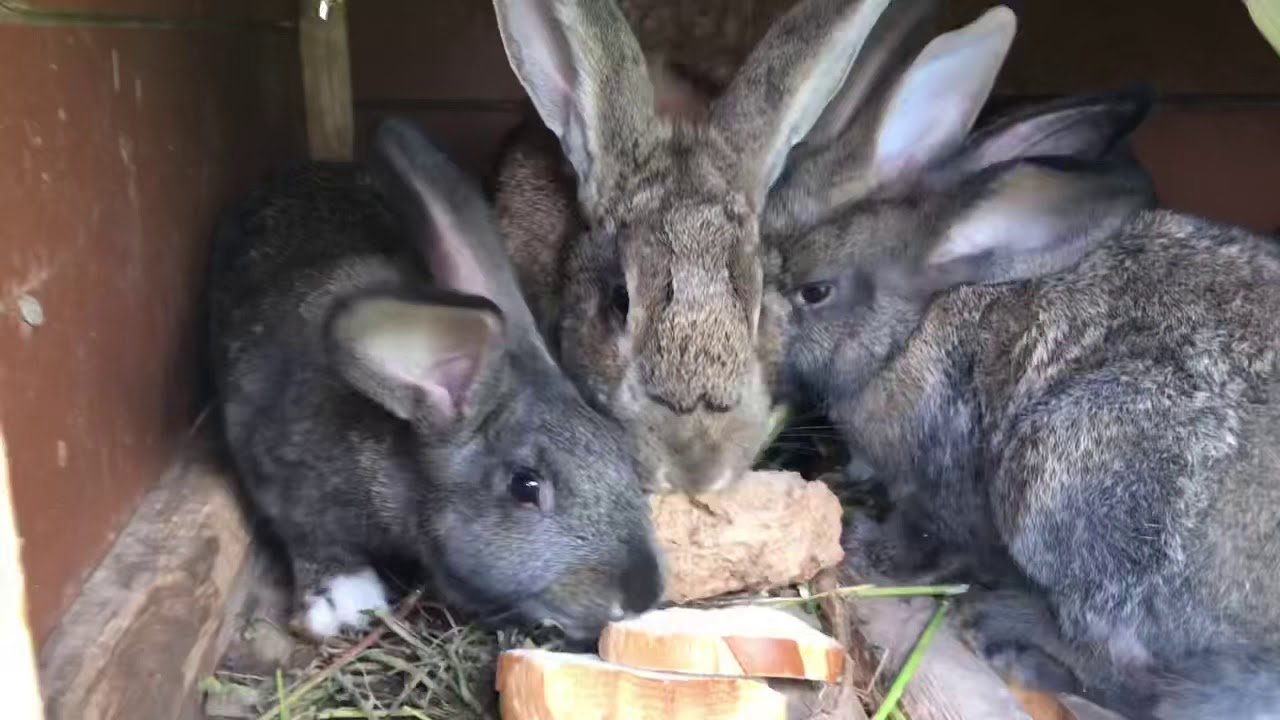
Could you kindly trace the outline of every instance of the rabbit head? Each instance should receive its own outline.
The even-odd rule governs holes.
[[[724,91],[701,112],[662,115],[642,51],[614,0],[495,0],[500,31],[511,63],[545,125],[554,134],[573,169],[582,229],[562,250],[558,316],[549,323],[565,370],[596,404],[618,418],[638,441],[649,487],[656,490],[709,491],[728,485],[747,469],[766,439],[780,359],[780,297],[765,292],[758,229],[759,213],[790,149],[806,135],[853,66],[859,49],[890,0],[805,0],[775,24]]]
[[[1013,115],[970,135],[970,130],[993,85],[1016,27],[1013,14],[999,6],[969,25],[934,38],[900,76],[879,107],[874,128],[857,153],[846,147],[836,149],[847,164],[841,167],[817,152],[814,161],[842,172],[822,183],[800,163],[778,189],[782,196],[801,197],[806,188],[816,191],[810,200],[779,205],[772,227],[779,232],[765,238],[781,257],[779,283],[792,308],[787,360],[788,378],[804,392],[833,404],[845,393],[857,393],[914,330],[926,306],[938,293],[960,285],[1001,283],[1044,276],[1070,267],[1135,211],[1155,204],[1150,177],[1128,157],[1122,141],[1146,116],[1153,98],[1145,87],[1050,102]]]
[[[592,409],[556,366],[536,330],[479,189],[408,123],[389,119],[377,129],[371,166],[374,178],[427,257],[435,281],[444,291],[421,297],[379,292],[348,298],[330,316],[327,335],[339,372],[351,385],[412,427],[413,460],[426,480],[404,499],[416,509],[417,536],[429,539],[428,560],[439,586],[450,600],[497,617],[554,621],[572,637],[592,637],[607,621],[650,608],[662,595],[662,571],[628,436],[612,421]]]

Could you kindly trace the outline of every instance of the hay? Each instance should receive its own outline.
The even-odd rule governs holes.
[[[210,720],[336,720],[346,718],[412,718],[418,720],[499,720],[495,679],[497,656],[504,650],[520,647],[537,647],[553,650],[563,649],[563,640],[553,629],[488,631],[458,623],[444,607],[420,602],[417,593],[405,599],[394,613],[380,612],[373,618],[373,629],[361,637],[344,635],[325,644],[312,660],[296,668],[277,670],[276,675],[260,676],[221,671],[205,681],[206,715]],[[821,613],[816,602],[823,598],[949,596],[964,593],[966,586],[892,588],[861,585],[812,594],[804,585],[770,593],[689,603],[692,607],[724,604],[802,604],[811,615]],[[867,705],[879,698],[872,688],[854,689]],[[895,684],[899,694],[914,669],[910,662]],[[923,640],[916,656],[929,641]]]
[[[373,629],[359,638],[347,634],[326,643],[310,661],[299,667],[278,671],[278,677],[219,672],[205,682],[206,716],[212,720],[333,720],[340,718],[411,718],[437,720],[485,720],[498,718],[494,680],[498,653],[508,648],[533,646],[557,649],[561,641],[553,631],[526,632],[506,631],[491,632],[457,622],[444,607],[420,602],[416,593],[405,600],[394,613],[380,612],[372,620]]]

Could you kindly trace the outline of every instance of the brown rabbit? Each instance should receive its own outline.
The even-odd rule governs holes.
[[[777,331],[781,297],[764,291],[758,232],[759,212],[792,147],[803,139],[845,80],[889,0],[803,0],[773,26],[723,91],[699,110],[694,93],[673,104],[696,112],[659,114],[671,96],[655,90],[641,48],[614,0],[496,0],[499,25],[509,57],[546,129],[532,118],[502,153],[494,188],[500,221],[532,309],[565,368],[595,402],[625,423],[640,445],[651,489],[705,491],[723,487],[746,470],[766,439],[780,350]]]

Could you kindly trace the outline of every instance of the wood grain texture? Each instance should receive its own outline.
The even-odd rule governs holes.
[[[939,629],[906,689],[902,701],[906,713],[914,720],[1031,720],[999,676],[964,644],[952,623],[948,621]],[[891,683],[934,611],[935,601],[929,598],[893,599],[863,599],[855,603],[861,630],[871,644],[883,652],[884,660],[879,679],[885,688]]]
[[[331,6],[324,20],[317,13],[318,0],[300,0],[299,41],[308,143],[311,159],[343,161],[352,159],[354,150],[354,117],[349,45],[347,26],[347,3]]]
[[[100,720],[181,717],[191,714],[199,680],[211,672],[221,649],[222,627],[250,551],[249,534],[229,477],[199,454],[170,473],[148,495],[47,642],[41,656],[40,667],[48,720]]]

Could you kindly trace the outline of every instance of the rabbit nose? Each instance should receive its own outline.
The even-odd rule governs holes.
[[[657,604],[663,592],[663,582],[656,552],[645,543],[639,547],[633,546],[628,551],[628,559],[621,578],[622,601],[621,608],[625,613],[637,614],[645,612]]]

